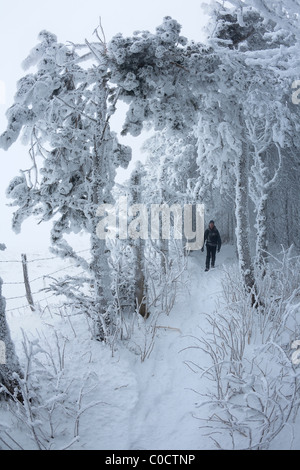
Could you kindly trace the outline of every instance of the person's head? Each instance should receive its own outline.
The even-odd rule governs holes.
[[[213,229],[214,225],[215,225],[213,220],[212,219],[209,223],[209,228],[212,229]]]

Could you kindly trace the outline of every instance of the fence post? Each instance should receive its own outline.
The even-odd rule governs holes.
[[[32,311],[35,311],[34,303],[31,291],[28,273],[27,261],[27,257],[26,254],[22,254],[21,257],[22,261],[23,273],[25,287],[26,293],[26,297],[29,305]]]

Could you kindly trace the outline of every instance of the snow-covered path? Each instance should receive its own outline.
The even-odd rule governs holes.
[[[22,342],[22,329],[31,341],[39,341],[40,346],[51,354],[37,356],[46,366],[42,374],[38,363],[32,370],[34,389],[38,394],[40,403],[45,404],[60,396],[64,397],[54,416],[55,436],[47,441],[51,449],[62,449],[72,443],[72,449],[84,450],[186,450],[216,449],[208,435],[207,421],[196,418],[207,418],[208,408],[198,408],[206,400],[202,397],[212,385],[197,366],[205,368],[211,366],[208,355],[198,347],[197,338],[205,338],[211,329],[206,317],[217,314],[222,292],[222,280],[226,270],[237,262],[233,246],[223,246],[214,270],[204,273],[205,254],[198,252],[191,253],[188,259],[188,281],[186,290],[182,290],[170,315],[160,315],[157,324],[154,346],[149,357],[142,362],[138,346],[143,346],[143,331],[136,326],[131,343],[117,342],[113,351],[107,345],[92,340],[86,319],[82,314],[67,318],[54,303],[32,313],[29,308],[9,311],[7,315],[13,339],[22,365],[26,363]],[[26,450],[38,448],[27,429],[7,410],[6,402],[0,402],[0,429],[13,437],[12,448],[16,448],[16,442]],[[300,446],[295,431],[299,426],[299,421],[287,432],[286,426],[271,445],[275,449],[288,449],[292,444],[297,450]],[[58,376],[63,377],[57,390],[55,386],[57,376],[50,377],[52,358],[59,369],[58,349],[64,349],[63,367]],[[21,285],[14,286],[7,284],[5,295],[16,295],[17,299],[22,294]],[[42,274],[43,264],[39,265],[30,265],[32,276],[37,278]],[[80,417],[78,430],[79,439],[74,442],[74,422],[79,411]],[[43,432],[48,435],[50,424],[42,413]],[[11,280],[16,272],[7,270],[2,275],[5,280]],[[222,429],[215,428],[213,432],[222,433]],[[231,449],[231,441],[224,446]]]
[[[200,329],[205,327],[205,314],[213,313],[220,292],[224,266],[229,265],[235,262],[234,250],[232,246],[223,246],[221,252],[217,257],[217,267],[208,273],[204,272],[205,255],[200,252],[191,253],[188,260],[188,272],[189,280],[186,292],[182,292],[169,316],[163,315],[159,316],[157,333],[153,349],[149,358],[142,362],[140,356],[134,353],[121,344],[113,355],[108,347],[92,340],[85,321],[76,317],[70,321],[55,314],[53,309],[47,309],[42,312],[32,312],[28,309],[9,313],[8,318],[19,356],[22,360],[22,338],[21,327],[29,335],[29,339],[39,337],[42,342],[44,333],[55,351],[55,331],[63,342],[66,338],[65,365],[64,371],[66,383],[70,383],[68,400],[76,406],[79,390],[83,383],[87,394],[83,404],[102,402],[83,413],[80,422],[80,440],[73,445],[73,449],[105,449],[109,450],[158,449],[182,450],[211,448],[211,442],[203,437],[200,427],[202,422],[192,416],[198,412],[195,405],[199,400],[198,392],[203,392],[205,384],[199,373],[193,373],[185,362],[190,360],[203,366],[206,357],[200,350],[188,349],[196,343],[193,337],[200,337],[204,334]],[[58,436],[52,447],[62,448],[71,440],[73,431],[62,414],[57,421]],[[34,448],[34,444],[20,430],[15,437],[26,448]],[[13,425],[8,417],[0,411],[2,422],[9,426]],[[47,397],[47,384],[41,383],[41,393]],[[31,275],[37,277],[40,273],[37,268]]]
[[[169,317],[160,318],[159,324],[171,328],[159,329],[154,349],[149,359],[143,363],[137,363],[135,369],[138,392],[138,401],[132,410],[129,441],[131,449],[203,449],[209,445],[209,441],[203,442],[199,430],[200,422],[193,417],[195,410],[195,404],[199,399],[196,392],[202,391],[203,384],[198,374],[192,372],[190,368],[184,362],[188,360],[199,361],[205,360],[201,351],[187,348],[195,343],[192,336],[201,337],[202,333],[200,328],[204,327],[205,315],[213,311],[218,295],[221,291],[222,262],[231,263],[235,260],[232,247],[224,247],[217,259],[217,268],[207,273],[204,272],[204,262],[205,256],[199,252],[195,252],[190,255],[188,268],[190,280],[189,287],[190,294],[186,294],[175,306]]]

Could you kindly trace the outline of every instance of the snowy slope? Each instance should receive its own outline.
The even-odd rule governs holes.
[[[205,255],[200,252],[191,253],[188,260],[187,287],[180,295],[170,316],[161,315],[157,321],[155,343],[150,357],[142,362],[140,356],[122,343],[115,344],[114,351],[98,342],[92,341],[87,322],[81,316],[67,317],[54,304],[39,312],[31,312],[28,308],[8,312],[8,319],[21,361],[25,361],[22,345],[22,328],[31,340],[38,338],[41,346],[51,350],[56,358],[58,344],[61,352],[64,347],[61,387],[66,392],[63,404],[53,415],[56,429],[55,436],[48,446],[54,449],[64,448],[73,440],[78,404],[81,399],[80,419],[78,433],[80,437],[72,445],[72,449],[104,449],[108,450],[123,449],[162,449],[179,450],[216,448],[206,435],[207,431],[198,417],[197,404],[203,400],[198,393],[204,393],[209,384],[197,368],[197,364],[203,367],[208,366],[207,357],[203,352],[190,348],[198,343],[195,339],[204,335],[207,328],[205,314],[213,315],[221,293],[221,285],[224,269],[236,262],[233,246],[224,246],[217,258],[217,267],[208,273],[204,272]],[[15,422],[2,403],[0,407],[1,424],[12,437],[25,449],[37,447],[19,425],[15,428]],[[47,401],[53,393],[53,385],[46,381],[42,381],[38,373],[34,372],[34,379],[41,396]],[[36,266],[30,274],[36,278],[41,273]],[[276,444],[282,448],[289,443],[279,439]],[[46,359],[40,356],[41,363],[48,364]],[[54,360],[59,370],[59,359]],[[71,411],[66,413],[64,407]]]
[[[29,335],[29,339],[39,337],[42,344],[44,333],[55,350],[55,330],[59,332],[59,336],[67,339],[65,358],[65,370],[66,380],[78,382],[83,378],[88,389],[96,384],[96,388],[86,396],[87,403],[100,401],[105,402],[88,410],[82,415],[80,427],[80,442],[74,444],[73,448],[86,449],[195,449],[205,447],[205,443],[201,441],[197,420],[193,418],[194,405],[197,400],[196,392],[201,386],[199,379],[184,362],[192,357],[193,352],[185,349],[193,343],[193,339],[188,335],[199,335],[198,327],[204,322],[202,314],[212,311],[220,289],[220,280],[222,273],[221,262],[232,262],[232,247],[224,247],[218,258],[219,268],[204,274],[204,255],[199,252],[191,253],[188,264],[188,288],[178,301],[171,315],[159,318],[156,339],[150,358],[142,362],[139,356],[119,345],[113,356],[110,349],[96,342],[91,341],[85,320],[78,318],[67,319],[55,314],[55,308],[45,309],[41,312],[32,312],[27,308],[9,312],[7,316],[21,361],[23,357],[21,328]],[[32,278],[37,278],[41,273],[42,263],[29,265]],[[73,385],[71,398],[77,400],[78,389]],[[14,292],[22,296],[22,286],[17,291],[14,285]],[[5,290],[11,295],[13,287],[8,285]],[[6,253],[6,259],[12,258],[12,254]],[[38,255],[33,253],[28,259],[33,259]],[[3,272],[4,279],[8,277],[8,272]],[[13,305],[11,300],[9,304],[10,310]],[[65,424],[60,423],[62,430]]]

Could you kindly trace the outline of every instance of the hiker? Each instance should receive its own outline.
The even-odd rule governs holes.
[[[220,252],[221,244],[221,238],[218,230],[217,229],[213,220],[209,221],[209,227],[205,230],[204,237],[204,244],[201,250],[203,253],[204,249],[204,245],[206,245],[207,252],[206,261],[206,265],[205,272],[209,271],[210,265],[211,260],[211,267],[214,268],[215,266],[216,251]]]

